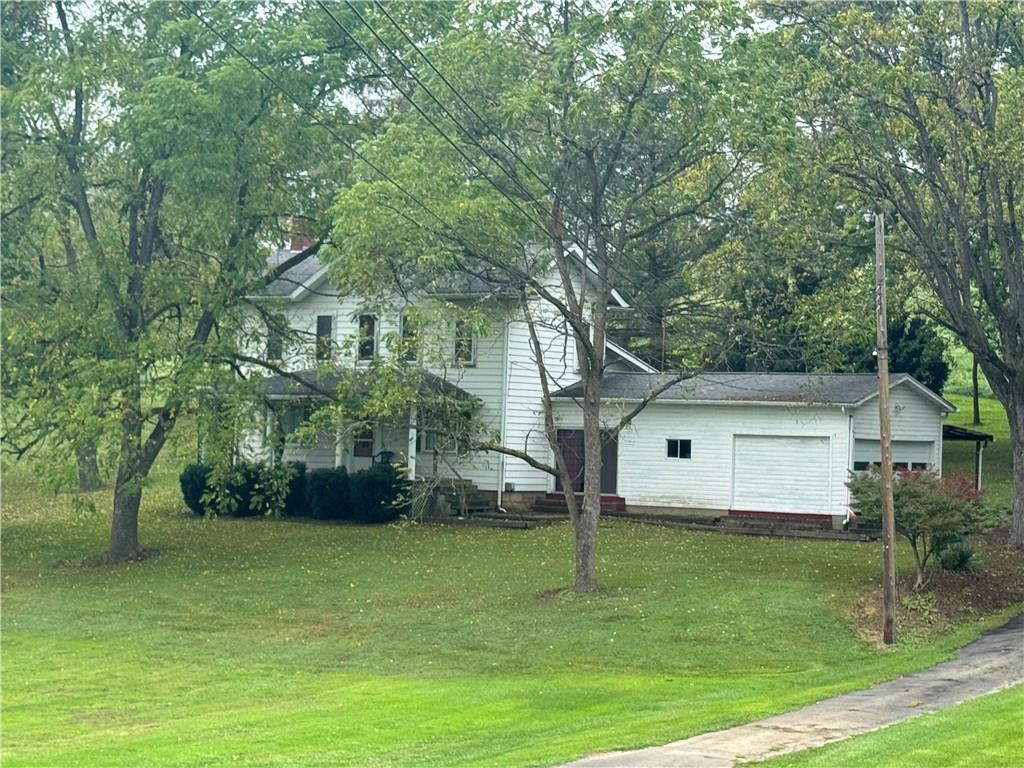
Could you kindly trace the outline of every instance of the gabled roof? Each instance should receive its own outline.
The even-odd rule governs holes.
[[[317,287],[327,276],[327,266],[315,256],[308,256],[267,286],[252,298],[275,299],[289,299],[293,301],[303,298],[307,293]],[[274,269],[290,259],[295,258],[296,252],[285,248],[280,248],[267,256],[267,269]]]
[[[878,380],[876,374],[840,374],[706,372],[696,374],[670,387],[657,398],[659,402],[715,403],[757,403],[846,406],[855,407],[878,395]],[[607,399],[640,400],[676,374],[622,373],[607,373],[603,382],[602,397]],[[929,390],[907,374],[893,374],[889,388],[908,383],[929,396],[938,407],[949,412],[957,410],[954,406]],[[582,394],[582,383],[576,383],[553,394],[558,398],[579,398]]]

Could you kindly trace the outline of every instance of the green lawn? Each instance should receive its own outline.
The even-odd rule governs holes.
[[[858,643],[844,615],[851,601],[879,578],[880,552],[878,545],[774,540],[686,532],[621,522],[603,526],[599,550],[605,594],[589,599],[537,594],[571,582],[572,536],[567,524],[534,531],[406,527],[362,527],[268,520],[197,520],[184,516],[170,470],[146,493],[141,527],[144,544],[162,551],[157,560],[111,568],[54,567],[103,550],[107,499],[98,494],[99,513],[71,503],[71,496],[40,495],[15,472],[4,475],[2,588],[3,766],[403,766],[548,765],[597,750],[649,745],[758,718],[933,664],[1004,617],[985,617],[932,644],[905,644],[885,653]]]
[[[947,423],[973,429],[993,435],[996,440],[984,449],[982,479],[988,498],[1009,510],[1012,502],[1012,454],[1009,436],[1009,427],[1005,411],[997,400],[990,398],[980,398],[981,427],[970,424],[973,418],[971,397],[960,395],[946,395],[947,399],[961,410],[947,417]],[[971,442],[947,442],[943,446],[943,474],[965,474],[973,476],[975,456],[975,444]]]
[[[950,709],[914,718],[878,731],[823,747],[777,758],[757,764],[763,768],[833,768],[837,766],[869,766],[876,768],[911,766],[915,768],[986,768],[1024,765],[1024,686],[1019,685],[1007,690],[969,701]]]

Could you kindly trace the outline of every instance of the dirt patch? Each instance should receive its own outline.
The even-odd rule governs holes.
[[[1009,537],[1008,529],[1002,527],[970,540],[975,549],[975,568],[970,571],[947,571],[937,568],[929,568],[927,584],[918,592],[913,592],[913,572],[902,573],[898,583],[897,634],[900,639],[927,641],[963,622],[1024,602],[1024,552],[1010,549],[1006,544]],[[854,605],[851,618],[859,636],[867,643],[882,649],[881,624],[881,588],[877,587],[862,595]]]
[[[105,554],[92,555],[80,560],[66,560],[58,561],[54,566],[55,570],[78,570],[119,566],[137,564],[158,557],[161,551],[157,549],[143,549],[135,556],[119,560],[112,560]]]

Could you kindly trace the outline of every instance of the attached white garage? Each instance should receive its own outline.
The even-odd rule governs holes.
[[[829,436],[734,435],[733,489],[732,510],[785,513],[828,514],[830,509],[831,467],[831,442]]]
[[[848,514],[849,494],[845,484],[851,473],[879,460],[877,377],[872,374],[703,373],[671,387],[645,408],[618,437],[616,490],[629,508],[710,512],[716,514],[822,515],[842,519]],[[945,414],[956,408],[906,374],[893,375],[890,394],[894,445],[894,464],[899,468],[941,470],[942,425]],[[611,426],[661,383],[663,374],[608,373],[604,382],[604,419]],[[558,428],[581,426],[578,384],[555,394]]]

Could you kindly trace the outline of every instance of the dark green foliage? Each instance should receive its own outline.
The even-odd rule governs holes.
[[[288,489],[284,506],[283,515],[289,517],[307,516],[309,513],[308,492],[307,465],[303,462],[290,462],[292,473],[288,483]]]
[[[973,559],[975,553],[973,548],[967,541],[957,540],[944,545],[939,551],[938,562],[941,568],[948,571],[971,571],[975,570]]]
[[[950,366],[946,359],[947,342],[936,332],[934,327],[920,318],[909,318],[906,322],[889,328],[889,356],[891,370],[908,373],[934,392],[941,393],[950,374]]]
[[[307,475],[307,494],[309,515],[316,519],[327,520],[349,519],[351,515],[350,490],[350,479],[344,467],[315,469]]]
[[[197,516],[203,516],[206,510],[202,498],[207,489],[208,480],[211,470],[209,466],[201,463],[194,463],[186,466],[180,476],[180,484],[183,498],[187,507]]]
[[[263,466],[250,462],[240,462],[233,469],[226,488],[228,496],[234,500],[227,508],[227,514],[234,517],[256,516],[262,513],[261,506],[254,497],[259,493],[263,478]]]
[[[353,518],[356,522],[367,524],[389,523],[397,520],[407,502],[408,496],[408,482],[405,475],[393,465],[375,465],[369,469],[354,474],[351,479],[351,498]]]

